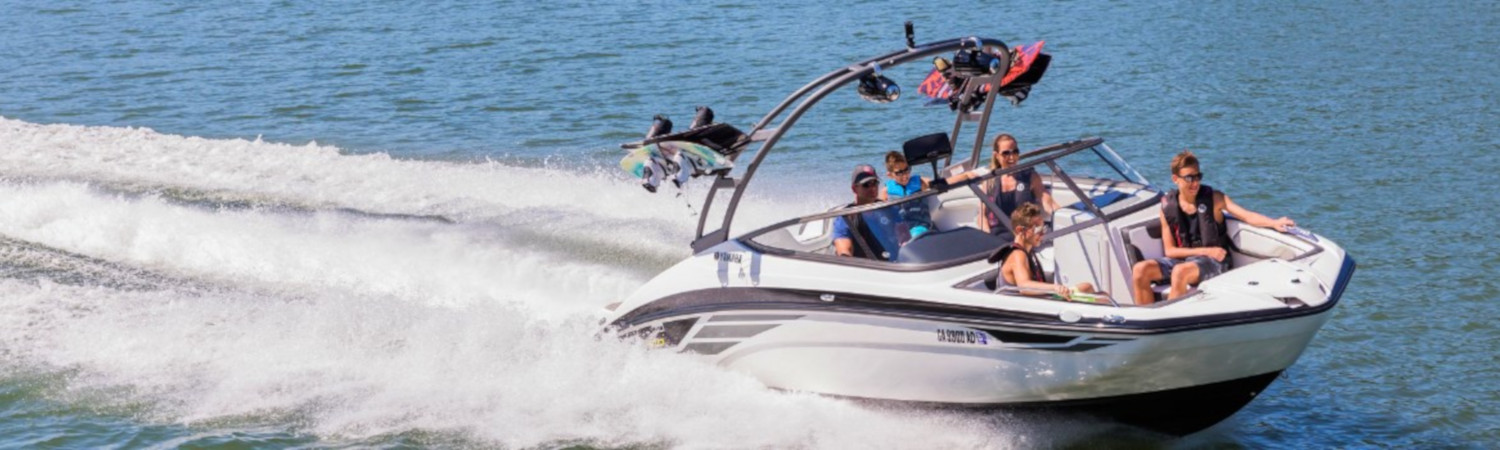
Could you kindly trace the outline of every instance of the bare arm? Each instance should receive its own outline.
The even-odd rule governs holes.
[[[1041,201],[1041,205],[1047,213],[1052,213],[1061,208],[1055,201],[1048,190],[1045,187],[1039,174],[1035,172],[1032,173],[1031,187],[1034,196]]]
[[[1291,219],[1284,216],[1279,218],[1273,219],[1242,207],[1233,202],[1226,194],[1218,193],[1222,197],[1223,205],[1223,209],[1243,221],[1253,226],[1267,228],[1272,228],[1281,232],[1286,232],[1289,227],[1295,226],[1295,222]]]
[[[949,177],[945,177],[940,180],[944,185],[952,185],[983,177],[990,174],[991,170],[986,167],[980,167],[975,169],[957,174]],[[927,187],[924,183],[924,189]]]
[[[987,233],[991,231],[988,223],[987,206],[981,200],[976,220],[976,224],[980,230]]]
[[[987,175],[990,171],[986,168],[981,168],[961,173],[949,177],[943,178],[945,182],[950,185],[959,183]]]
[[[1159,218],[1162,231],[1162,239],[1164,252],[1164,256],[1174,259],[1185,259],[1192,256],[1207,256],[1212,258],[1217,261],[1222,261],[1227,255],[1222,248],[1212,247],[1195,248],[1187,247],[1179,247],[1175,241],[1176,237],[1174,232],[1167,221],[1164,213],[1159,212]],[[1177,201],[1174,199],[1169,201]],[[1173,205],[1170,207],[1177,207]]]
[[[839,238],[834,240],[835,253],[839,256],[853,256],[853,243],[851,239],[847,238]]]
[[[1012,251],[1007,259],[1001,271],[1008,271],[1016,282],[1012,283],[1019,288],[1052,292],[1068,297],[1067,287],[1057,284],[1042,282],[1032,280],[1029,265],[1026,260],[1025,254],[1021,251]]]
[[[983,198],[988,195],[988,189],[989,180],[979,186],[979,190],[980,194],[978,212],[975,221],[976,225],[979,229],[988,233],[992,231],[989,226],[988,221],[988,208]]]

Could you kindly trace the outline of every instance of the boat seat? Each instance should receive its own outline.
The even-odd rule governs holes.
[[[975,222],[978,212],[980,203],[977,198],[971,195],[963,196],[958,193],[950,193],[928,198],[934,200],[928,204],[932,207],[932,220],[939,230],[954,229],[966,226],[978,227]]]
[[[1144,226],[1139,226],[1128,229],[1123,232],[1131,265],[1143,260],[1164,256],[1164,251],[1161,241],[1161,227],[1159,221],[1153,221]]]
[[[995,236],[971,227],[961,227],[953,230],[933,231],[926,233],[904,245],[898,253],[896,262],[902,264],[926,264],[953,260],[971,256],[987,254],[1004,245],[1007,240],[1002,240],[1002,236]]]
[[[1085,228],[1052,240],[1055,272],[1053,279],[1057,282],[1071,285],[1082,282],[1087,282],[1095,286],[1109,286],[1102,282],[1109,273],[1109,250],[1106,245],[1108,241],[1103,234],[1106,229],[1102,224]],[[1093,219],[1093,215],[1088,212],[1063,208],[1056,211],[1053,216],[1053,229],[1061,229]]]
[[[999,270],[999,266],[985,273],[985,274],[982,278],[982,286],[986,291],[993,292],[998,288]]]

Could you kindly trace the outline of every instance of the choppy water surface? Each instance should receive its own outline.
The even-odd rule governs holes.
[[[1500,167],[1500,8],[1484,4],[1068,4],[1000,7],[951,2],[805,5],[797,2],[600,3],[490,2],[311,4],[302,2],[64,3],[0,6],[0,446],[308,446],[403,445],[537,447],[1061,447],[1117,444],[1138,447],[1488,446],[1500,440],[1500,378],[1495,377],[1498,303],[1493,172]],[[684,256],[694,221],[680,198],[648,195],[616,172],[617,143],[638,137],[656,112],[687,123],[693,105],[712,105],[724,121],[747,126],[796,87],[851,60],[900,47],[901,21],[916,20],[920,41],[980,33],[1018,43],[1044,39],[1056,62],[1026,105],[1003,109],[996,125],[1031,146],[1088,135],[1104,136],[1150,178],[1164,182],[1169,155],[1187,147],[1201,154],[1210,181],[1253,209],[1287,215],[1346,246],[1361,267],[1334,317],[1287,376],[1229,421],[1183,441],[1098,425],[867,409],[830,399],[766,391],[752,380],[683,358],[592,338],[594,312]],[[844,171],[911,136],[946,129],[940,109],[911,112],[934,121],[893,122],[851,94],[830,100],[788,135],[777,172],[764,172],[750,220],[778,220],[788,209],[817,210],[842,200]],[[899,80],[915,98],[915,74]],[[921,108],[905,99],[889,108]]]

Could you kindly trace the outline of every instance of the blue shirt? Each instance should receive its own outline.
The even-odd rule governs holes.
[[[861,219],[888,254],[885,258],[891,261],[896,259],[900,246],[898,240],[896,228],[900,222],[900,218],[893,206],[861,213]],[[849,225],[842,215],[834,218],[833,229],[833,239],[847,238],[858,244]]]

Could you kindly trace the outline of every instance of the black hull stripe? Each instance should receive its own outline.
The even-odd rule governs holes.
[[[1016,346],[1005,346],[1001,343],[987,346],[975,345],[962,346],[958,345],[915,344],[895,343],[866,343],[845,342],[841,343],[820,343],[815,347],[825,349],[832,348],[843,349],[880,350],[896,352],[963,356],[995,359],[1001,356],[1000,352],[1037,351],[1081,351],[1070,348],[1040,348]],[[716,363],[723,367],[730,367],[743,358],[767,351],[795,348],[809,348],[809,345],[798,343],[754,343],[738,348]]]
[[[1002,326],[1096,334],[1147,335],[1175,333],[1288,319],[1325,313],[1338,303],[1355,270],[1355,260],[1346,256],[1329,300],[1318,307],[1263,311],[1255,311],[1170,319],[1108,323],[1096,318],[1086,318],[1074,323],[1061,322],[1055,315],[1026,313],[999,309],[947,304],[927,301],[873,296],[855,293],[833,293],[835,301],[823,301],[820,297],[831,292],[784,289],[735,287],[706,289],[679,293],[656,300],[626,314],[612,324],[622,330],[645,324],[675,317],[725,312],[768,311],[784,311],[862,314],[885,317],[917,319],[981,325]]]
[[[709,343],[690,343],[685,346],[684,351],[706,355],[715,355],[739,343],[740,342],[713,342]]]
[[[709,320],[709,322],[742,322],[765,321],[782,321],[795,320],[803,317],[799,315],[716,315]]]
[[[780,326],[779,324],[770,324],[768,325],[706,325],[700,328],[693,338],[698,339],[733,338],[747,338],[752,337],[770,329]]]
[[[1254,399],[1280,375],[1281,371],[1221,382],[1155,392],[1089,399],[1048,402],[994,404],[966,404],[918,402],[847,397],[840,397],[863,403],[883,406],[931,408],[949,410],[1082,415],[1105,418],[1117,422],[1159,432],[1181,436],[1200,431],[1216,424],[1231,416]]]

